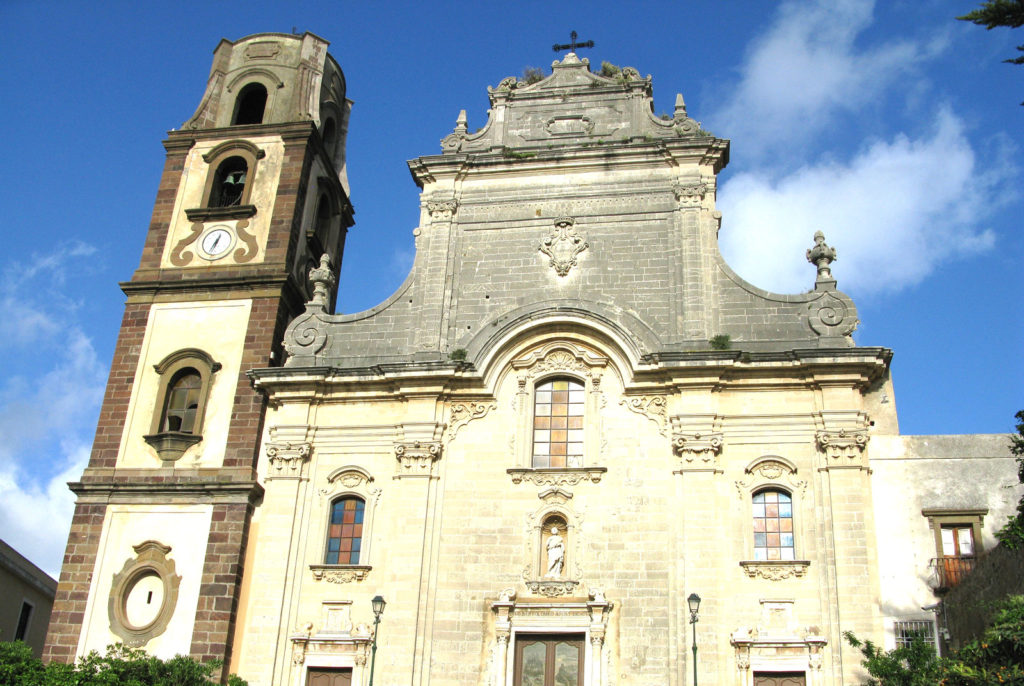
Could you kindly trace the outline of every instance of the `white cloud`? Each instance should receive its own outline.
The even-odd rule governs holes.
[[[74,497],[65,485],[68,480],[77,480],[86,464],[107,372],[99,361],[91,340],[86,336],[76,317],[77,302],[61,290],[64,274],[79,267],[94,252],[91,246],[75,242],[46,256],[4,266],[0,283],[0,306],[6,315],[0,319],[0,354],[8,363],[0,382],[0,518],[0,531],[10,545],[54,576],[59,570],[73,510]]]
[[[731,95],[721,109],[707,117],[707,127],[742,142],[743,155],[749,159],[771,151],[792,152],[789,147],[809,141],[813,135],[824,131],[836,114],[857,111],[875,99],[899,76],[907,72],[923,57],[941,50],[946,43],[933,37],[926,45],[899,40],[868,48],[860,48],[855,40],[871,25],[874,3],[870,0],[819,0],[815,2],[789,2],[780,6],[775,23],[750,47],[740,71],[739,84],[727,91]]]
[[[733,269],[757,286],[780,292],[801,292],[813,287],[815,269],[804,260],[815,230],[823,230],[828,243],[838,249],[838,260],[832,267],[841,289],[861,293],[891,291],[920,281],[944,260],[988,249],[994,244],[994,233],[977,226],[993,202],[992,178],[977,173],[975,155],[956,117],[944,110],[937,114],[931,132],[916,140],[903,135],[869,145],[847,163],[829,162],[804,166],[776,180],[762,172],[743,173],[729,180],[720,191],[718,205],[723,212],[720,247]]]

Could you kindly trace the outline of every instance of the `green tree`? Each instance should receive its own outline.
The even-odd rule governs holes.
[[[981,7],[956,18],[964,21],[968,21],[984,26],[989,30],[998,27],[1020,28],[1024,23],[1024,0],[989,0],[982,3]],[[1004,62],[1020,65],[1024,63],[1024,54],[1004,60]],[[1019,52],[1024,53],[1024,44],[1016,46]],[[1020,104],[1024,107],[1024,101]]]
[[[864,682],[865,686],[933,686],[939,683],[940,662],[933,647],[919,638],[914,638],[909,646],[902,646],[887,652],[870,641],[861,641],[851,632],[845,632],[844,636],[850,645],[860,650],[863,656],[862,664],[868,672],[870,678]]]
[[[44,665],[23,642],[0,643],[0,686],[209,686],[220,672],[221,663],[217,661],[201,663],[192,658],[181,655],[165,660],[147,654],[143,651],[118,644],[109,646],[103,656],[94,650],[73,664],[54,662]],[[229,686],[246,686],[246,682],[235,675],[230,675],[227,682]]]
[[[1010,518],[1006,525],[995,534],[1003,546],[1014,551],[1024,547],[1024,495],[1018,502],[1016,514]],[[1016,413],[1015,417],[1017,421],[1016,426],[1017,433],[1011,436],[1009,449],[1015,455],[1018,466],[1018,481],[1024,485],[1024,409]]]
[[[869,675],[864,686],[973,686],[1024,685],[1024,595],[1007,596],[994,606],[992,615],[981,637],[967,644],[953,655],[937,659],[933,648],[916,638],[910,645],[890,651],[882,650],[869,641],[861,641],[849,631],[843,635],[851,645],[859,649],[864,657],[862,663]]]

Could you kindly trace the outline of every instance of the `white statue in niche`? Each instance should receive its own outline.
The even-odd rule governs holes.
[[[547,578],[557,578],[561,576],[564,564],[565,556],[565,546],[563,538],[558,533],[558,527],[551,527],[551,534],[548,538],[546,543],[547,561]]]

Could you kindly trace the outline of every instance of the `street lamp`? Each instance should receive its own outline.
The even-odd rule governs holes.
[[[698,612],[701,601],[701,598],[695,593],[691,593],[687,599],[690,615],[690,620],[692,635],[693,669],[693,685],[697,686],[697,655],[696,632],[695,624],[699,621]]]
[[[378,595],[371,600],[371,604],[374,615],[374,629],[372,647],[371,667],[369,679],[369,686],[372,686],[374,673],[376,650],[377,652],[377,643],[378,627],[382,613],[383,613],[386,603],[382,596]]]

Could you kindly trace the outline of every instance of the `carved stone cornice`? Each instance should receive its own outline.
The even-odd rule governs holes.
[[[753,578],[760,578],[772,581],[778,581],[789,578],[804,576],[811,562],[805,560],[769,561],[752,560],[738,562],[748,577]]]
[[[666,436],[668,422],[667,417],[667,401],[665,396],[659,395],[652,396],[644,395],[643,396],[625,397],[619,403],[632,411],[646,417],[657,425],[660,433]]]
[[[579,582],[574,580],[556,579],[541,579],[537,580],[528,580],[524,582],[532,593],[550,598],[555,597],[572,595]]]
[[[818,449],[827,457],[827,466],[837,466],[850,465],[854,467],[854,463],[859,463],[869,439],[869,433],[863,429],[848,429],[842,428],[837,430],[820,430],[816,432],[815,438]]]
[[[400,443],[395,446],[395,453],[400,467],[394,478],[413,477],[433,477],[433,464],[441,458],[442,446],[440,442],[429,442],[413,441],[415,442]]]
[[[266,453],[269,463],[269,469],[266,477],[268,481],[274,479],[296,479],[304,477],[305,467],[311,456],[312,448],[311,444],[307,442],[301,443],[269,443],[266,449]]]
[[[372,567],[363,565],[347,565],[343,566],[333,565],[309,565],[314,580],[328,583],[339,584],[364,581]]]
[[[711,466],[716,463],[718,454],[721,452],[723,444],[723,434],[719,432],[705,433],[701,432],[673,432],[672,437],[673,452],[687,463],[703,463]]]
[[[495,402],[482,402],[471,401],[467,402],[456,402],[451,404],[449,412],[449,426],[447,438],[450,442],[461,428],[473,420],[482,418],[488,414],[491,410],[496,409],[497,405]]]
[[[599,483],[607,469],[603,467],[585,467],[583,468],[548,468],[530,469],[526,468],[506,469],[507,473],[511,476],[513,483],[518,484],[524,481],[540,486],[558,486],[575,485],[585,480],[589,480],[594,483]]]

